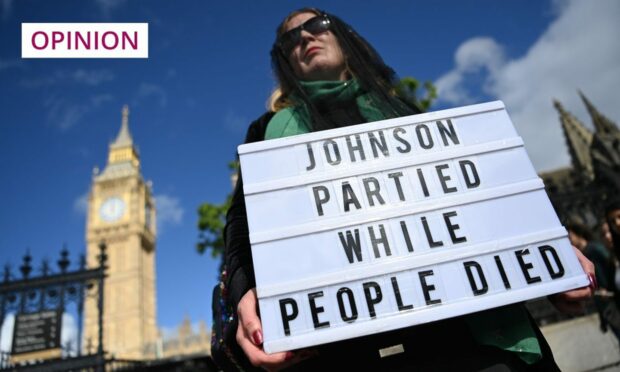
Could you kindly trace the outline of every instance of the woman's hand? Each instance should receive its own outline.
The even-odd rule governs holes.
[[[277,371],[292,365],[315,354],[315,353],[306,350],[297,352],[288,351],[271,354],[266,354],[262,347],[263,340],[262,325],[257,313],[257,303],[256,290],[254,287],[242,297],[237,307],[238,321],[238,326],[236,336],[237,342],[245,353],[252,365],[263,368],[269,371]]]
[[[576,315],[584,314],[585,301],[591,298],[597,286],[595,276],[595,269],[593,263],[586,258],[577,248],[573,247],[576,255],[580,263],[590,280],[590,286],[576,289],[550,296],[549,299],[560,312]]]

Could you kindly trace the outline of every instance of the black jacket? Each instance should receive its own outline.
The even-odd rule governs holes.
[[[462,318],[458,317],[419,326],[317,346],[319,356],[296,365],[290,370],[314,371],[327,366],[329,370],[369,370],[376,371],[387,370],[391,371],[404,370],[445,370],[476,371],[495,366],[504,366],[510,371],[532,370],[549,371],[558,370],[549,347],[538,328],[534,325],[543,353],[543,360],[533,365],[527,365],[513,353],[488,346],[478,345]],[[225,250],[227,301],[235,312],[241,298],[247,291],[256,286],[254,276],[243,188],[242,174],[240,174],[227,215],[224,234],[226,250]],[[268,121],[273,117],[273,113],[266,113],[250,125],[244,143],[263,141]],[[237,325],[236,318],[232,323],[227,342],[236,355],[239,363],[246,370],[253,370],[234,338]],[[405,352],[385,358],[380,357],[379,350],[395,345],[402,345]]]

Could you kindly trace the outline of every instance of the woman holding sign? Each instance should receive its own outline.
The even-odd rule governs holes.
[[[261,367],[270,370],[289,368],[297,370],[315,370],[322,368],[361,370],[482,370],[495,367],[504,370],[558,370],[546,342],[522,305],[513,305],[391,332],[319,346],[313,349],[267,354],[262,349],[263,338],[260,318],[257,312],[257,302],[241,176],[227,218],[225,233],[227,270],[223,280],[222,300],[238,317],[225,318],[233,321],[224,331],[214,354],[222,353],[234,359],[233,363],[242,368]],[[250,126],[245,142],[251,142],[283,137],[420,113],[419,108],[396,95],[394,87],[397,80],[393,70],[385,64],[375,50],[349,26],[338,18],[315,9],[301,9],[290,14],[277,29],[277,38],[270,55],[279,86],[270,99],[268,112]],[[591,296],[591,288],[585,288],[554,296],[558,308],[569,311],[580,310],[579,302]],[[578,254],[586,272],[593,273],[593,265]]]

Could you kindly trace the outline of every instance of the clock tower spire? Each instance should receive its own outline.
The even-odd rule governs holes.
[[[122,121],[120,130],[116,138],[109,146],[108,162],[107,163],[108,167],[112,165],[123,163],[127,163],[139,170],[140,164],[140,160],[138,151],[134,144],[129,128],[128,120],[129,114],[129,109],[127,105],[124,105],[122,111]]]
[[[86,236],[88,265],[94,267],[97,263],[98,245],[102,242],[106,243],[108,256],[104,298],[104,350],[122,359],[149,359],[148,351],[157,338],[155,283],[156,210],[150,181],[145,181],[140,171],[140,158],[129,129],[129,108],[125,105],[122,110],[121,127],[115,140],[109,144],[109,151],[106,165],[102,173],[94,175],[89,197]],[[98,329],[96,300],[89,298],[85,305],[84,330],[84,345],[91,344],[96,346]]]

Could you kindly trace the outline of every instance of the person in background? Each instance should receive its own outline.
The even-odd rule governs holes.
[[[601,235],[600,237],[603,244],[607,251],[608,255],[611,255],[613,251],[613,243],[610,229],[608,224],[605,219],[603,223],[601,225]]]
[[[601,324],[602,329],[607,326],[611,328],[620,343],[620,253],[620,199],[614,198],[606,203],[604,221],[601,227],[602,240],[608,252],[608,259],[606,262],[600,290],[595,293],[595,303],[602,308],[601,317],[605,319]]]
[[[610,256],[608,252],[600,243],[593,241],[591,233],[587,227],[582,224],[574,222],[571,222],[565,226],[568,232],[571,244],[578,249],[594,264],[595,268],[596,279],[600,287],[605,288],[609,288],[607,281],[607,265]]]
[[[262,348],[263,338],[261,321],[257,308],[257,300],[243,193],[243,182],[240,174],[228,214],[225,232],[225,255],[226,273],[224,293],[226,302],[238,316],[232,317],[231,328],[236,331],[234,340],[224,340],[234,350],[243,350],[240,363],[246,370],[255,367],[271,370],[285,369],[314,371],[321,370],[452,370],[464,371],[493,370],[516,371],[528,370],[553,371],[558,369],[550,349],[535,323],[520,303],[404,329],[323,345],[310,349],[267,354]],[[254,142],[415,114],[421,112],[414,104],[398,96],[395,87],[398,80],[393,70],[385,64],[374,48],[350,26],[337,17],[314,8],[305,8],[290,13],[278,27],[271,54],[272,64],[278,87],[269,100],[268,111],[249,126],[246,142]],[[557,307],[566,311],[580,311],[582,302],[591,296],[592,288],[586,287],[551,297]],[[378,350],[395,345],[402,345],[404,352],[385,358],[380,357]],[[576,252],[585,271],[593,275],[594,267],[581,253]]]
[[[610,328],[620,342],[620,313],[614,298],[614,277],[616,269],[615,261],[615,257],[611,254],[611,250],[592,240],[592,235],[586,226],[574,222],[566,225],[568,231],[571,244],[582,252],[595,266],[595,275],[599,288],[594,294],[593,300],[599,316],[601,330],[605,332]],[[608,246],[611,242],[611,235],[608,228],[608,224],[604,223],[602,228],[603,240],[608,236]]]

